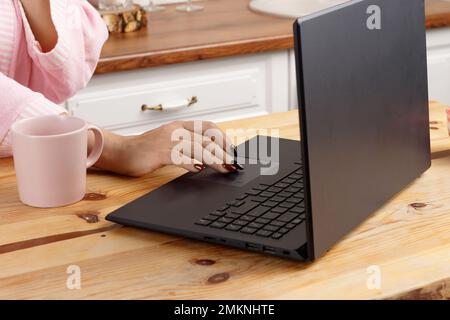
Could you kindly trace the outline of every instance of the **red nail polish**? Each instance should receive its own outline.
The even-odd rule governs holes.
[[[201,171],[205,169],[205,165],[201,164],[195,164],[194,167],[199,171]]]
[[[231,172],[236,172],[237,170],[233,165],[227,164],[223,164],[222,166],[227,170]]]

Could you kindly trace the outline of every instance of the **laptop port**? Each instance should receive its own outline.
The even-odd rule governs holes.
[[[250,243],[246,243],[246,248],[252,250],[260,250],[260,247],[258,245]]]
[[[205,236],[202,238],[206,241],[213,242],[217,243],[218,242],[226,243],[228,241],[226,240],[221,238],[217,238],[206,236]]]
[[[276,254],[277,252],[277,250],[273,248],[265,246],[263,246],[263,251],[270,254]]]

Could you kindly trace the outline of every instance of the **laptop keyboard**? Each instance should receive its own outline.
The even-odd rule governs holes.
[[[271,185],[265,184],[260,184],[254,187],[235,199],[231,200],[221,207],[202,218],[198,220],[195,224],[207,227],[243,233],[268,238],[279,239],[286,235],[294,228],[305,221],[305,213],[303,187],[303,166],[297,163],[298,167],[294,171]]]

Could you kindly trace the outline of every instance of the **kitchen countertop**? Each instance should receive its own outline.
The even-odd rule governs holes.
[[[123,34],[113,34],[104,46],[96,73],[103,73],[158,66],[177,63],[254,53],[293,48],[292,27],[292,20],[258,13],[251,11],[248,6],[250,0],[215,0],[201,3],[206,8],[202,11],[189,13],[177,12],[174,5],[168,5],[166,11],[149,14],[150,22],[148,28],[133,33]],[[450,26],[450,2],[439,0],[426,0],[427,28]]]
[[[25,206],[19,202],[12,158],[0,160],[0,299],[31,299],[35,298],[62,299],[92,298],[103,299],[231,299],[313,299],[317,298],[360,299],[450,299],[450,202],[450,140],[448,136],[444,106],[437,103],[430,103],[432,153],[433,161],[430,169],[331,249],[324,257],[312,263],[301,263],[250,252],[117,225],[104,219],[106,214],[184,173],[180,168],[167,167],[140,178],[131,178],[95,171],[89,173],[87,183],[88,193],[84,200],[76,204],[60,208],[40,209]],[[296,110],[221,124],[222,128],[278,128],[283,138],[299,139],[298,116]],[[369,290],[366,285],[368,277],[367,268],[372,265],[379,266],[381,273],[381,289]],[[81,290],[67,290],[68,266],[79,266],[81,273]]]

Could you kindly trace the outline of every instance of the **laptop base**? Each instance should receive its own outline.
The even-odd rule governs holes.
[[[279,145],[280,152],[278,167],[278,173],[274,175],[261,175],[261,169],[269,166],[262,161],[270,158],[265,156],[253,157],[249,156],[250,145],[260,140],[254,138],[239,146],[238,151],[239,158],[245,169],[239,173],[224,175],[209,169],[197,174],[188,173],[174,180],[109,214],[105,219],[125,225],[141,228],[244,249],[266,253],[302,261],[307,260],[306,245],[307,240],[306,229],[306,220],[292,227],[292,222],[300,220],[300,215],[287,214],[289,209],[279,215],[280,218],[285,216],[292,219],[287,222],[292,228],[289,232],[279,239],[272,238],[282,227],[274,231],[267,237],[255,233],[249,234],[244,232],[227,230],[225,226],[218,228],[198,224],[202,219],[231,202],[241,197],[248,192],[254,194],[253,188],[263,185],[270,186],[274,185],[297,169],[301,161],[300,156],[300,142],[292,140],[264,137],[268,141],[268,145]],[[269,191],[261,190],[261,195],[248,195],[255,197],[261,197],[268,194],[273,198]],[[237,208],[229,206],[230,213]],[[261,232],[265,228],[272,229],[266,226],[260,228]],[[249,162],[259,162],[253,164]],[[269,208],[269,212],[274,208]]]

